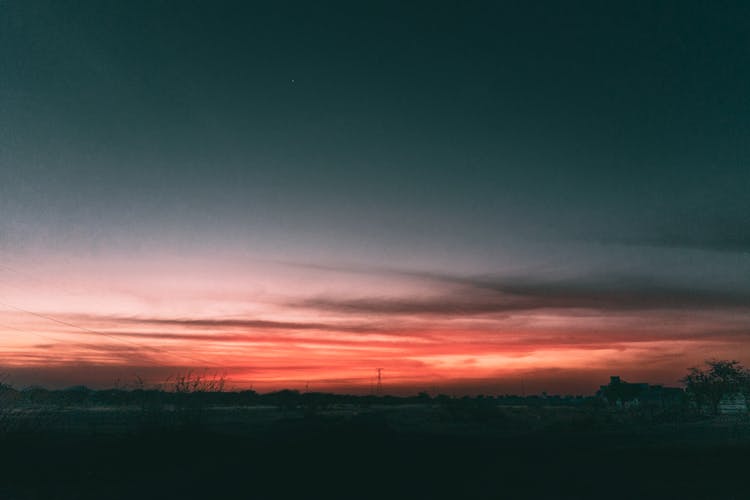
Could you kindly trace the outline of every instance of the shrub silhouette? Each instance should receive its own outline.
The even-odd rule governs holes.
[[[226,377],[218,374],[196,374],[193,370],[175,377],[171,385],[175,398],[176,416],[177,424],[184,428],[196,429],[203,426],[206,408],[208,404],[215,400],[212,396],[223,392],[226,384]]]
[[[13,400],[14,393],[16,392],[11,385],[7,383],[8,376],[0,374],[0,435],[7,433],[11,424],[11,420],[10,407]]]

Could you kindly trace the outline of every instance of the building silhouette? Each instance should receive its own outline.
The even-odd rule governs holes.
[[[671,406],[683,403],[685,399],[685,393],[682,388],[672,387],[665,387],[662,385],[653,385],[646,383],[632,383],[624,381],[618,376],[611,376],[609,385],[601,385],[596,395],[605,400],[610,404],[620,407],[655,406],[662,407]]]

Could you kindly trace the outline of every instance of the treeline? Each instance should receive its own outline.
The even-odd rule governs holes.
[[[714,414],[718,414],[721,403],[730,397],[747,410],[746,401],[750,400],[750,371],[735,360],[707,360],[704,367],[692,367],[683,379],[685,390],[644,384],[629,384],[614,376],[609,386],[603,386],[596,396],[503,395],[486,395],[455,397],[443,394],[432,396],[425,392],[412,396],[370,395],[352,395],[317,392],[303,392],[288,389],[262,394],[252,390],[225,391],[226,380],[223,376],[189,372],[170,379],[161,384],[148,386],[140,377],[129,387],[117,386],[111,389],[94,390],[81,385],[62,390],[51,390],[40,387],[16,389],[0,376],[0,408],[16,404],[51,405],[165,406],[170,404],[176,407],[241,406],[267,405],[283,409],[325,409],[335,405],[369,406],[376,405],[436,404],[447,407],[452,405],[481,406],[485,405],[562,406],[588,406],[619,405],[633,402],[638,406],[676,407],[688,404],[699,410],[707,409]]]
[[[94,390],[81,385],[61,390],[52,390],[41,387],[32,387],[19,390],[5,384],[0,390],[0,403],[11,404],[50,405],[63,406],[73,405],[136,406],[155,404],[182,406],[188,403],[200,403],[204,406],[271,406],[283,409],[308,408],[326,409],[336,405],[373,406],[380,405],[438,404],[442,405],[459,404],[525,405],[566,406],[590,405],[600,403],[596,397],[531,395],[527,396],[507,395],[493,396],[485,395],[456,397],[443,394],[435,396],[422,392],[413,396],[371,395],[353,395],[318,392],[302,392],[295,390],[283,390],[266,393],[259,393],[253,390],[228,391],[220,390],[205,390],[177,391],[166,389],[114,389]]]

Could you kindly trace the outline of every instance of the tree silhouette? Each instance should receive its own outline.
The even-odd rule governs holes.
[[[689,374],[680,380],[686,384],[687,393],[692,397],[699,406],[708,405],[714,415],[718,414],[719,405],[723,397],[741,392],[747,392],[750,375],[747,370],[736,360],[705,360],[706,368],[693,367],[689,369]]]

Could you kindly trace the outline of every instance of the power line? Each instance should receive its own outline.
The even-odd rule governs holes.
[[[122,338],[119,336],[107,333],[81,326],[47,315],[35,312],[15,306],[4,301],[0,300],[0,304],[8,308],[43,319],[63,325],[72,328],[80,330],[93,335],[106,337],[111,339],[117,341],[132,345],[145,350],[149,350],[163,354],[200,363],[204,366],[213,366],[218,367],[218,364],[187,355],[173,353],[167,350],[153,346],[149,346],[133,341]]]
[[[113,340],[132,345],[145,350],[149,350],[174,357],[189,360],[193,362],[197,362],[205,366],[212,366],[217,367],[222,365],[191,356],[173,353],[165,349],[147,345],[123,338],[119,336],[91,329],[67,322],[51,316],[38,313],[9,304],[0,300],[0,304],[18,311],[66,326],[80,330],[90,334],[107,337]],[[0,268],[17,274],[38,282],[43,283],[41,279],[28,272],[0,263]],[[67,295],[73,295],[70,291],[58,285],[54,288],[56,288]],[[18,289],[15,285],[9,285],[12,287]],[[6,286],[10,284],[5,283]]]
[[[6,324],[0,323],[0,328],[8,330],[13,330],[25,334],[31,335],[53,342],[59,343],[60,339],[41,334],[37,332],[30,330],[17,328]],[[97,345],[81,342],[77,342],[78,345],[84,346],[93,350],[97,350],[101,347]]]

